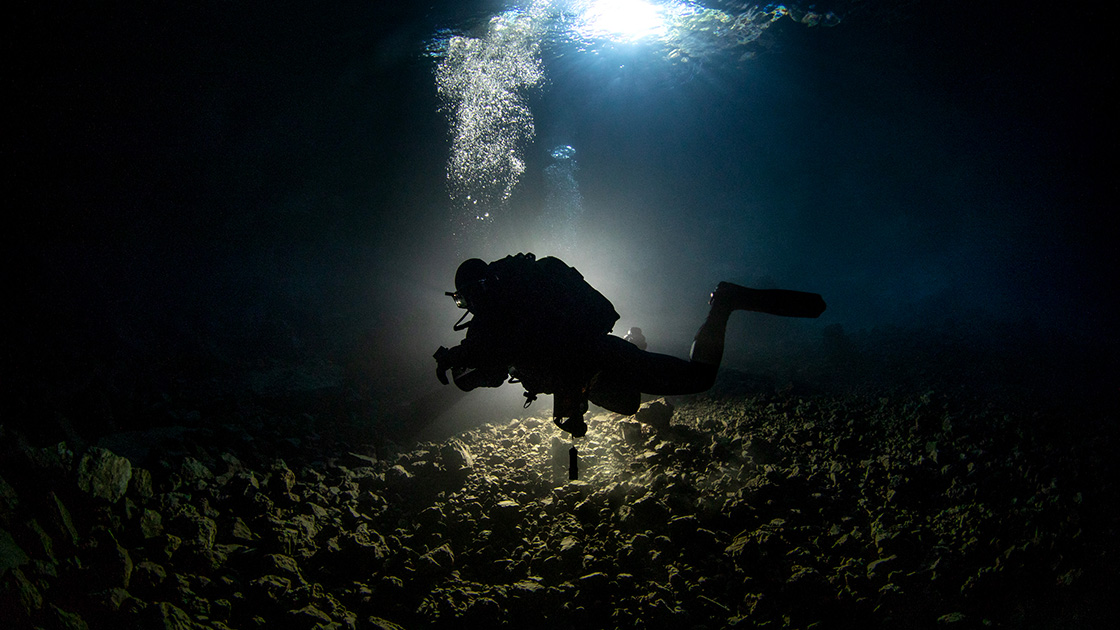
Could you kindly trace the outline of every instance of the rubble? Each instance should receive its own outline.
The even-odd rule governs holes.
[[[394,453],[372,445],[336,444],[337,452],[324,452],[310,435],[291,435],[262,422],[229,427],[201,421],[171,449],[151,449],[143,460],[131,461],[102,446],[71,453],[66,442],[42,449],[9,440],[0,467],[0,615],[18,627],[107,627],[242,628],[272,624],[306,628],[577,627],[837,627],[932,627],[953,621],[1014,627],[1032,613],[1044,624],[1068,621],[1080,588],[1112,571],[1113,547],[1092,547],[1114,539],[1116,521],[1100,520],[1110,488],[1082,471],[1087,463],[1029,433],[1021,417],[930,391],[893,397],[844,395],[796,396],[754,388],[742,393],[723,391],[678,402],[650,401],[635,421],[602,411],[588,414],[589,436],[575,441],[582,461],[580,481],[567,480],[567,450],[573,443],[541,417],[487,424],[440,443],[420,443]]]

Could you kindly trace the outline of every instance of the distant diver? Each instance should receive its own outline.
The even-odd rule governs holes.
[[[619,316],[610,301],[585,281],[578,271],[553,256],[537,260],[532,253],[521,253],[488,263],[474,257],[461,263],[455,275],[456,292],[448,292],[458,307],[468,310],[453,328],[467,331],[464,341],[452,348],[440,347],[435,354],[438,380],[448,385],[446,373],[450,368],[455,384],[463,391],[502,385],[507,380],[525,386],[526,408],[540,394],[554,394],[553,422],[576,438],[588,432],[583,417],[590,403],[629,416],[638,412],[642,394],[675,395],[699,393],[712,388],[721,362],[727,321],[734,310],[745,310],[792,317],[817,317],[827,308],[820,294],[783,290],[757,290],[721,281],[710,297],[708,317],[696,334],[689,360],[645,351],[640,329],[627,335],[642,346],[609,333]],[[474,318],[463,323],[469,313]]]

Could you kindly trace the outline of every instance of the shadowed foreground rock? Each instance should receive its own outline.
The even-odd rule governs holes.
[[[147,444],[148,458],[131,461],[101,447],[75,453],[64,443],[37,449],[4,434],[0,484],[0,614],[7,627],[328,628],[508,628],[941,627],[1103,627],[1110,614],[1104,595],[1116,578],[1115,482],[1096,473],[1113,467],[1104,441],[1061,436],[1059,419],[1010,413],[932,391],[884,396],[805,394],[727,383],[710,395],[648,406],[635,422],[606,413],[589,416],[589,437],[579,440],[581,480],[567,481],[567,441],[548,420],[533,417],[486,425],[443,443],[423,443],[401,453],[321,440],[304,419],[275,416],[203,419],[197,429]]]

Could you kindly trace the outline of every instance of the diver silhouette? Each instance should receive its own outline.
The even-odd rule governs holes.
[[[467,331],[463,342],[452,348],[440,347],[435,354],[438,380],[448,385],[446,373],[450,368],[455,384],[465,392],[480,387],[498,387],[507,381],[524,385],[527,407],[540,393],[554,395],[553,422],[576,438],[587,434],[583,416],[590,402],[625,416],[638,412],[642,394],[680,395],[704,392],[713,385],[723,356],[725,331],[732,311],[745,310],[794,317],[817,317],[827,308],[820,294],[775,289],[757,290],[722,281],[711,294],[709,314],[695,336],[688,360],[647,351],[630,341],[610,334],[619,316],[608,299],[588,284],[579,272],[553,256],[539,259],[529,252],[487,263],[475,257],[462,262],[455,275],[456,291],[446,293],[466,312],[453,329]],[[640,330],[628,335],[633,341],[641,337]],[[463,323],[468,314],[474,318]]]

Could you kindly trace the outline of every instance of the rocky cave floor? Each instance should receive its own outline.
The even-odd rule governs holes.
[[[221,414],[184,410],[180,424],[121,433],[81,449],[68,442],[33,447],[20,433],[0,426],[0,611],[5,627],[80,628],[454,628],[994,627],[1105,627],[1117,617],[1117,509],[1114,414],[1004,405],[929,380],[893,388],[817,388],[778,383],[727,370],[716,388],[704,395],[648,402],[636,419],[592,410],[588,436],[578,440],[580,479],[568,480],[568,439],[544,417],[498,420],[440,442],[363,444],[332,436],[319,417],[249,405]]]

